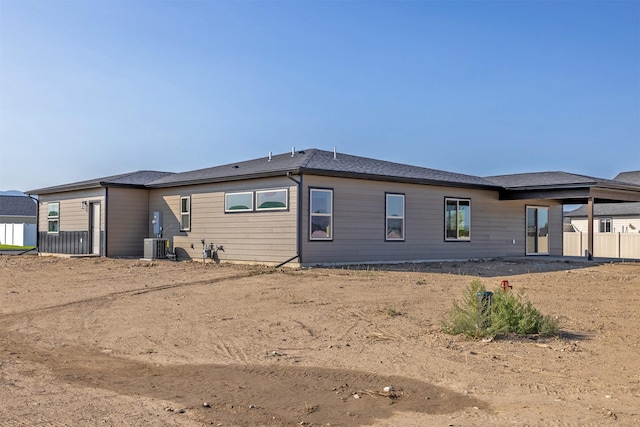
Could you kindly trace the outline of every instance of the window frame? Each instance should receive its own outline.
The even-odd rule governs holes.
[[[289,210],[289,188],[276,188],[278,189],[255,190],[255,211],[274,211]],[[272,193],[275,192],[284,192],[285,196],[285,207],[273,207],[261,208],[259,204],[259,195],[266,193]]]
[[[333,219],[334,211],[334,190],[331,188],[325,188],[309,187],[309,232],[308,236],[310,241],[333,241],[334,237],[334,231],[333,233],[334,223]],[[325,193],[329,193],[329,213],[315,213],[312,211],[313,205],[313,192]],[[313,221],[314,217],[329,218],[328,231],[327,236],[313,236]]]
[[[394,242],[400,242],[405,241],[406,235],[406,195],[403,193],[396,193],[386,192],[385,195],[385,241]],[[389,216],[389,201],[391,197],[402,197],[402,214],[400,217],[394,216]],[[390,232],[389,223],[390,219],[396,220],[401,219],[401,237],[389,237]]]
[[[224,205],[225,213],[233,213],[254,212],[254,201],[255,203],[254,191],[239,191],[237,192],[225,192],[224,197]],[[251,206],[246,209],[229,209],[228,197],[235,195],[251,195]]]
[[[59,201],[55,202],[47,202],[47,234],[58,234],[60,231],[60,202]],[[50,215],[51,211],[50,207],[53,205],[57,205],[57,210],[55,211],[57,215]],[[56,223],[56,231],[51,231],[51,224]]]
[[[191,196],[180,196],[180,231],[191,231]],[[184,220],[186,216],[188,222],[188,226],[184,228]],[[182,208],[184,207],[183,203],[186,199],[187,203],[187,209],[185,210]]]
[[[446,197],[444,205],[444,237],[445,241],[456,242],[471,242],[471,199],[469,198]],[[448,210],[449,202],[456,202],[456,237],[448,237],[448,224],[449,226]],[[460,209],[461,202],[464,202],[466,207],[468,208],[468,236],[460,236],[459,220],[458,217],[461,210]]]
[[[600,233],[612,233],[613,231],[613,218],[611,217],[605,217],[603,218],[599,218],[598,222],[599,226],[599,229],[598,227]],[[606,229],[608,225],[609,230],[606,230]],[[605,230],[602,229],[604,228]]]

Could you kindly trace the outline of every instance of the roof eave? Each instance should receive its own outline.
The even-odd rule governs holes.
[[[449,187],[464,188],[483,189],[497,191],[503,188],[501,186],[489,184],[485,185],[481,184],[465,183],[420,178],[402,177],[352,172],[328,170],[308,168],[301,168],[299,172],[314,175],[340,177],[344,178],[363,179],[392,182],[417,184]]]
[[[65,192],[97,188],[101,188],[102,184],[99,182],[94,182],[92,183],[79,184],[73,185],[75,184],[57,186],[31,190],[25,192],[25,194],[32,195],[44,195]]]
[[[605,202],[617,203],[622,202],[633,202],[640,201],[640,186],[621,188],[615,185],[587,185],[577,186],[574,185],[570,186],[547,186],[507,188],[500,191],[500,200],[550,199],[562,200],[565,204],[583,204],[590,198],[597,200],[602,203]]]
[[[96,181],[91,183],[75,184],[64,185],[32,190],[27,191],[25,194],[32,195],[43,195],[82,190],[101,188],[117,187],[118,188],[129,188],[144,189],[149,187],[143,184],[113,183],[106,181]]]
[[[102,182],[101,181],[100,186],[106,188],[123,188],[144,189],[148,189],[148,186],[144,184],[136,184],[114,183]]]

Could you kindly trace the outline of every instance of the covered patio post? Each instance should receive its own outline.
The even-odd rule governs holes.
[[[593,197],[589,197],[587,204],[587,221],[588,239],[588,243],[587,256],[588,260],[593,260],[594,238],[594,226],[593,221],[594,201]]]

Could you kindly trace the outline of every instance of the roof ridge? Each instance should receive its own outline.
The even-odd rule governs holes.
[[[310,164],[312,160],[318,152],[319,150],[315,148],[312,148],[308,150],[301,150],[304,151],[311,151],[311,154],[305,162],[298,167],[302,168],[305,168]]]

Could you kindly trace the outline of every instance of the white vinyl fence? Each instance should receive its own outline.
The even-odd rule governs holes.
[[[36,224],[15,224],[9,223],[7,224],[0,224],[0,244],[20,246],[36,246]]]
[[[640,233],[594,233],[594,240],[593,257],[621,258],[640,259]],[[563,235],[563,251],[565,256],[584,256],[588,248],[588,233],[576,232],[565,232]]]

